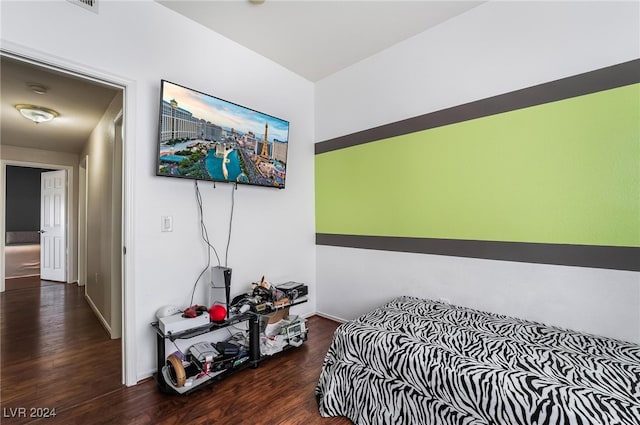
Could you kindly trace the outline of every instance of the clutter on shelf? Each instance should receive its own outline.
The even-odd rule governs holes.
[[[308,294],[307,285],[295,282],[289,282],[279,285],[274,285],[268,282],[263,275],[259,282],[252,283],[252,288],[249,292],[237,296],[231,301],[230,310],[231,314],[249,310],[259,314],[267,314],[297,301]]]

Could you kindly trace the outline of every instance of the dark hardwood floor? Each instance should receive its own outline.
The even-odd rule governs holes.
[[[29,279],[17,283],[13,278],[5,293],[0,295],[0,405],[0,424],[187,424],[191,425],[208,424],[295,425],[299,424],[348,425],[353,423],[345,418],[323,418],[319,415],[314,391],[325,354],[338,323],[318,316],[308,318],[309,340],[299,348],[282,353],[261,363],[258,369],[247,369],[186,396],[161,394],[154,379],[148,379],[132,387],[121,386],[121,340],[111,340],[84,299],[84,289],[76,286]],[[45,414],[48,409],[55,409],[55,417],[35,418],[31,414]]]

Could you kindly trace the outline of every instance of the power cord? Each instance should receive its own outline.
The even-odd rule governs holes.
[[[196,288],[198,283],[207,270],[210,268],[211,260],[211,251],[213,251],[218,261],[218,266],[220,266],[220,259],[216,249],[210,242],[207,229],[203,217],[203,203],[197,180],[194,181],[196,200],[198,208],[201,236],[207,247],[207,265],[202,270],[194,282],[189,306],[193,306],[193,300]]]
[[[198,206],[199,218],[201,230],[201,234],[203,241],[207,244],[208,248],[214,252],[219,266],[221,265],[220,259],[218,255],[217,251],[213,245],[211,244],[208,236],[208,232],[206,226],[204,222],[203,213],[203,203],[201,193],[199,189],[198,182],[197,180],[194,180],[195,183],[196,199]]]
[[[179,347],[176,343],[175,340],[171,340],[171,341],[175,347],[178,352],[183,356],[184,359],[185,355],[185,354]]]
[[[235,196],[234,197],[235,192],[237,189],[237,183],[235,183],[231,191],[231,207],[229,223],[228,237],[225,254],[225,267],[227,267],[227,261],[230,242],[231,238],[232,230],[232,224],[234,212]]]
[[[219,266],[221,266],[220,258],[215,247],[211,244],[206,226],[204,222],[203,203],[201,193],[198,184],[198,180],[194,180],[195,195],[198,208],[199,219],[202,239],[207,244],[207,265],[202,270],[196,279],[194,283],[190,300],[189,305],[193,305],[193,301],[197,284],[205,273],[210,268],[211,262],[211,251],[213,251],[216,257]],[[232,226],[234,213],[235,199],[235,192],[237,189],[237,183],[235,183],[231,191],[231,208],[229,222],[228,236],[225,253],[225,267],[227,267],[228,255],[232,231]]]

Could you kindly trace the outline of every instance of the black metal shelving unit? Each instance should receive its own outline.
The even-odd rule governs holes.
[[[157,369],[155,375],[161,392],[171,394],[187,394],[248,367],[257,368],[262,360],[269,356],[261,356],[260,349],[260,319],[267,315],[247,311],[247,312],[234,315],[221,322],[213,322],[178,332],[170,332],[166,334],[160,329],[158,321],[150,323],[156,334]],[[230,362],[231,366],[223,370],[208,374],[194,385],[188,388],[183,387],[178,388],[167,380],[165,373],[167,358],[165,347],[165,340],[173,341],[193,338],[202,335],[240,323],[248,321],[249,345],[248,359],[240,358]],[[272,308],[268,314],[307,302],[306,296],[292,302]],[[227,361],[235,359],[224,359],[221,361]]]

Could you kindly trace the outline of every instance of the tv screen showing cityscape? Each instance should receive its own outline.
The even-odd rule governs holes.
[[[285,188],[288,142],[289,122],[165,80],[161,80],[161,99],[159,125],[157,175],[221,182],[228,182],[280,188]]]

